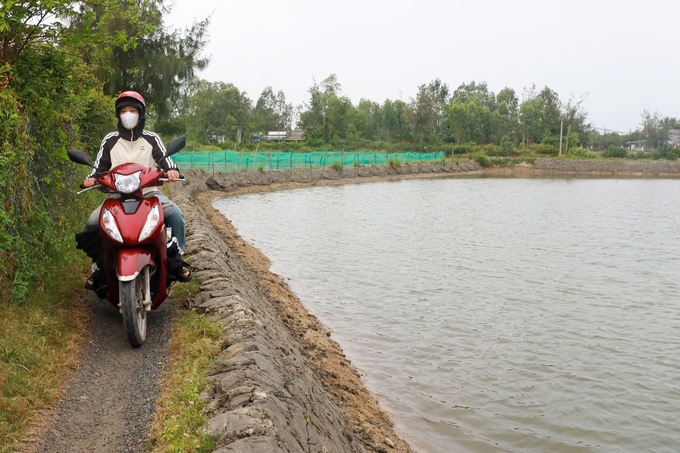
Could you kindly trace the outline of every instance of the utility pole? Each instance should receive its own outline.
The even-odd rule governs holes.
[[[560,157],[562,153],[563,129],[563,121],[561,121],[560,136],[559,154]]]

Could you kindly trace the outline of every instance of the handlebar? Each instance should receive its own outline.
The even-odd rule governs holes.
[[[104,187],[102,185],[97,183],[97,184],[87,188],[84,188],[84,185],[82,184],[78,185],[81,186],[79,187],[85,189],[77,192],[78,195],[90,190],[97,189]]]
[[[186,181],[184,176],[181,176],[174,180],[177,181],[182,182]],[[164,182],[168,182],[170,180],[166,177],[161,177],[163,178],[159,178],[158,181]]]

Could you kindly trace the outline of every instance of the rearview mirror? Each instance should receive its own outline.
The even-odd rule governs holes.
[[[89,158],[87,154],[81,151],[77,150],[67,150],[67,154],[69,159],[73,162],[83,165],[87,165],[94,168],[93,164],[89,160]]]
[[[182,150],[186,145],[186,138],[185,136],[181,136],[174,139],[168,144],[167,151],[167,155],[169,156],[174,154]]]

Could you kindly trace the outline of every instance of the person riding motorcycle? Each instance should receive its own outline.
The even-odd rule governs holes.
[[[105,136],[102,142],[95,161],[93,170],[83,183],[84,187],[91,187],[96,183],[95,176],[123,163],[136,163],[150,168],[158,165],[164,170],[169,181],[175,181],[179,176],[178,168],[167,154],[161,138],[153,132],[144,130],[146,104],[142,96],[134,91],[125,91],[119,95],[115,103],[116,116],[118,120],[117,130]],[[174,272],[172,280],[189,281],[192,277],[189,267],[180,258],[185,248],[185,222],[184,215],[178,206],[156,188],[144,189],[144,196],[156,196],[162,204],[166,228],[171,230],[172,237],[168,244],[168,265],[169,273]],[[85,284],[86,289],[97,290],[103,281],[99,241],[95,234],[99,227],[100,205],[90,216],[82,232],[75,236],[79,247],[84,250],[95,262],[92,275]]]

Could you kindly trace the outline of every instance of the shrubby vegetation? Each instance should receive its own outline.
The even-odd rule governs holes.
[[[85,170],[67,161],[66,148],[80,148],[95,154],[104,135],[115,128],[112,96],[124,89],[139,88],[152,103],[159,114],[168,111],[163,101],[178,94],[182,88],[207,61],[200,57],[206,20],[181,33],[163,28],[162,15],[167,9],[162,0],[121,2],[114,0],[78,1],[74,0],[38,1],[29,2],[5,1],[0,10],[0,301],[23,301],[32,285],[40,285],[45,270],[59,262],[74,245],[73,234],[83,222],[98,197],[94,195],[75,197],[76,183],[81,181]]]

